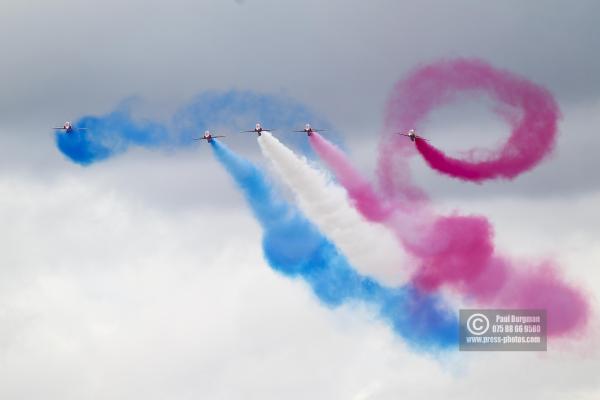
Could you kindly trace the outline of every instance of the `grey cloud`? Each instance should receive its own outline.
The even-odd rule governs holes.
[[[270,91],[285,90],[295,97],[315,104],[335,121],[349,120],[353,124],[364,125],[379,121],[381,106],[390,87],[401,75],[416,64],[439,57],[466,56],[484,57],[499,66],[509,68],[548,86],[566,101],[596,98],[600,89],[595,74],[599,69],[597,17],[600,7],[594,0],[571,3],[559,1],[541,3],[512,1],[495,3],[426,1],[415,2],[277,1],[261,0],[239,6],[233,2],[202,1],[148,2],[82,2],[41,3],[32,6],[19,2],[10,2],[0,24],[4,60],[0,72],[7,79],[0,101],[2,119],[45,117],[93,112],[134,93],[179,104],[202,89],[236,87]]]
[[[235,2],[178,0],[168,4],[157,1],[105,2],[65,0],[32,4],[14,1],[5,2],[0,20],[0,42],[3,52],[0,74],[4,77],[0,103],[0,165],[9,170],[17,165],[60,169],[47,129],[55,124],[85,114],[102,114],[113,109],[122,99],[136,94],[150,104],[154,114],[163,118],[202,90],[235,88],[282,93],[298,99],[329,118],[351,142],[361,135],[378,136],[381,125],[383,106],[393,83],[417,64],[441,57],[462,56],[482,57],[551,88],[566,112],[599,103],[600,81],[594,77],[600,69],[600,57],[597,51],[600,34],[596,21],[600,6],[596,1],[500,2],[493,3],[428,1],[410,2],[386,1],[251,1],[240,7]],[[577,165],[583,159],[595,164],[590,146],[585,147],[581,159],[575,150],[558,149],[561,156],[568,154],[567,165]],[[573,169],[560,166],[564,185],[585,186],[579,170],[575,177],[567,174]],[[576,136],[594,142],[594,130],[583,123]],[[244,149],[256,156],[255,145]]]

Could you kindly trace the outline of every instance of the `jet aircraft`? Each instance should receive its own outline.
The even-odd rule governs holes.
[[[209,144],[213,139],[217,138],[226,137],[223,135],[212,135],[209,130],[206,130],[203,136],[198,138],[192,138],[195,140],[206,140]]]
[[[326,130],[324,130],[312,128],[310,124],[308,123],[306,123],[304,129],[302,130],[296,130],[292,132],[300,132],[307,133],[308,136],[310,136],[315,132],[322,132]]]
[[[63,125],[62,127],[55,127],[52,129],[59,130],[64,130],[66,134],[70,134],[75,130],[87,130],[87,128],[76,128],[68,121],[66,121]]]
[[[274,129],[267,129],[262,127],[260,123],[256,123],[255,127],[253,130],[249,130],[241,131],[243,133],[249,132],[252,133],[257,133],[258,136],[261,136],[262,132],[270,132]]]

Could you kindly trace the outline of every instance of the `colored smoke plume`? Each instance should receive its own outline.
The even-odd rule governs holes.
[[[230,134],[232,128],[238,135],[240,130],[253,126],[257,120],[266,122],[281,129],[292,129],[303,124],[308,119],[328,128],[328,122],[301,103],[285,97],[244,91],[234,91],[216,92],[209,91],[201,93],[176,112],[167,122],[159,122],[141,118],[134,118],[132,114],[132,101],[122,102],[114,111],[98,116],[85,116],[75,121],[74,126],[86,130],[76,130],[68,134],[61,132],[54,134],[57,148],[71,161],[81,165],[88,165],[111,158],[136,147],[160,151],[184,148],[194,144],[193,138],[201,135],[205,130],[210,129],[216,133]],[[298,147],[310,152],[310,148],[302,138],[298,136],[292,138]]]
[[[407,282],[410,276],[412,261],[408,260],[391,232],[378,224],[370,223],[352,207],[344,190],[331,181],[319,170],[311,166],[305,158],[297,155],[268,132],[264,132],[257,140],[263,153],[272,163],[277,174],[292,190],[302,211],[325,235],[331,239],[359,272],[373,277],[387,284],[399,284]]]
[[[396,85],[388,102],[385,121],[387,132],[405,132],[411,129],[419,129],[432,111],[455,100],[459,96],[487,94],[496,104],[495,110],[512,128],[511,136],[498,148],[491,150],[473,149],[466,151],[466,158],[452,158],[426,141],[416,140],[416,148],[432,168],[440,172],[460,179],[477,182],[499,178],[512,179],[535,166],[553,150],[560,111],[552,95],[545,89],[523,78],[506,71],[497,69],[480,60],[458,59],[432,63],[416,69]],[[402,149],[412,144],[407,140],[390,140],[385,144],[392,147],[390,151],[382,152],[382,164],[393,165],[384,158],[404,156]],[[382,178],[390,184],[391,175],[383,173]]]
[[[248,161],[238,156],[216,140],[212,140],[211,146],[217,159],[229,173],[245,196],[248,205],[263,228],[263,249],[265,257],[273,269],[288,276],[300,276],[307,282],[316,296],[328,306],[337,306],[343,303],[360,301],[373,306],[384,320],[413,347],[424,350],[431,350],[457,346],[458,328],[456,314],[450,311],[438,295],[426,294],[409,284],[399,288],[389,288],[381,285],[374,280],[357,273],[332,243],[328,240],[293,206],[284,201],[261,170]]]
[[[548,320],[548,335],[560,336],[580,331],[586,324],[589,313],[589,306],[583,293],[575,287],[565,282],[555,264],[548,261],[536,266],[518,264],[495,251],[493,240],[493,228],[485,217],[453,215],[447,216],[436,216],[422,195],[416,204],[398,202],[398,198],[388,199],[381,195],[363,178],[343,152],[317,133],[310,136],[310,142],[316,152],[328,166],[343,186],[359,211],[368,219],[381,222],[394,231],[403,247],[418,260],[419,266],[413,278],[414,285],[430,293],[444,286],[460,294],[468,301],[474,301],[482,306],[522,308],[547,308]]]

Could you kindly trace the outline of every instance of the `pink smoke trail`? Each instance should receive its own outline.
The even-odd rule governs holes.
[[[412,204],[393,203],[379,195],[372,186],[352,165],[349,159],[341,150],[315,132],[308,140],[315,151],[333,172],[340,184],[344,186],[353,203],[365,218],[383,223],[394,231],[401,243],[420,263],[417,273],[413,276],[413,283],[424,290],[432,291],[445,287],[481,305],[514,308],[546,308],[548,317],[548,335],[557,337],[581,331],[588,319],[589,307],[584,295],[576,288],[563,281],[557,268],[549,263],[536,267],[517,266],[505,257],[496,254],[493,243],[493,229],[486,218],[478,216],[437,216],[430,210],[423,194],[418,197],[421,201],[412,208]]]
[[[326,140],[319,133],[315,132],[309,136],[309,140],[315,152],[333,168],[337,179],[350,195],[350,198],[353,204],[361,214],[371,221],[379,222],[388,219],[394,210],[390,205],[382,201],[371,185],[359,172],[355,170],[346,156],[340,149]]]
[[[464,180],[480,182],[485,180],[499,178],[512,179],[533,167],[552,151],[555,141],[559,109],[551,94],[545,89],[509,72],[496,69],[484,62],[477,60],[460,59],[433,63],[415,70],[405,79],[396,84],[388,104],[386,120],[386,129],[401,132],[420,127],[432,110],[451,102],[460,94],[477,96],[487,93],[497,104],[495,111],[512,126],[512,133],[505,143],[497,149],[492,150],[470,149],[464,159],[450,157],[426,142],[417,140],[416,148],[431,167],[442,173]],[[388,175],[380,174],[381,178],[391,184],[392,164],[390,159],[405,151],[406,143],[391,140],[388,144],[394,148],[381,154],[380,162]]]

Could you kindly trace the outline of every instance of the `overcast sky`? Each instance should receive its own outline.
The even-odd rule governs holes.
[[[87,168],[70,163],[55,147],[50,127],[82,116],[108,113],[126,98],[138,97],[137,113],[165,121],[202,91],[238,89],[289,96],[329,120],[366,176],[373,172],[385,101],[394,83],[417,65],[445,57],[479,57],[549,88],[563,111],[555,153],[536,168],[511,182],[470,185],[437,175],[416,157],[412,163],[415,181],[432,195],[438,209],[483,213],[492,219],[501,250],[525,258],[557,257],[570,280],[583,284],[595,304],[600,285],[600,160],[597,155],[600,144],[600,1],[411,1],[285,0],[143,1],[3,0],[0,8],[0,241],[0,399],[320,398],[391,399],[400,398],[494,398],[597,399],[600,395],[596,321],[587,337],[551,347],[547,354],[452,354],[437,358],[413,353],[367,310],[322,308],[302,283],[276,275],[262,259],[259,227],[248,212],[244,200],[204,146],[167,154],[139,149]],[[473,145],[493,145],[508,134],[503,122],[476,102],[452,105],[431,116],[428,135],[442,148],[454,153]],[[235,150],[264,165],[253,137],[238,137],[227,142]]]

